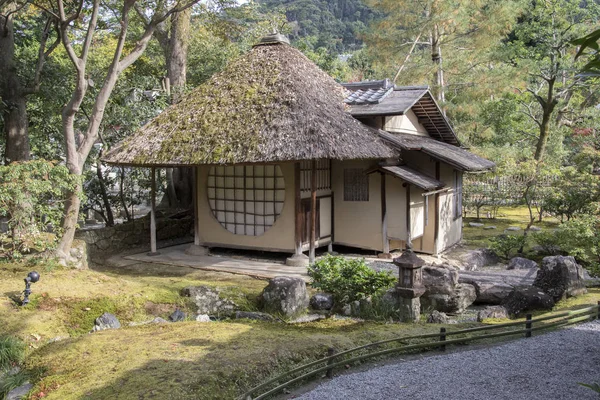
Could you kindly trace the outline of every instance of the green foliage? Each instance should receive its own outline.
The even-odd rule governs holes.
[[[17,257],[33,248],[44,250],[52,246],[54,242],[54,237],[45,233],[49,224],[55,229],[60,225],[63,209],[63,194],[70,190],[75,190],[78,186],[78,179],[70,174],[66,167],[44,160],[14,163],[6,166],[0,166],[0,216],[8,218],[9,233],[0,235],[1,255],[8,257]]]
[[[312,287],[332,294],[334,298],[334,302],[336,307],[369,297],[376,294],[389,287],[395,282],[395,278],[388,272],[377,272],[372,269],[366,264],[364,259],[352,259],[339,256],[334,256],[329,255],[317,261],[312,265],[308,267],[308,274],[312,279]]]
[[[503,234],[489,239],[490,243],[489,248],[497,254],[506,259],[510,259],[516,250],[518,250],[525,246],[527,239],[527,237],[523,235],[509,235]]]
[[[600,384],[596,383],[592,384],[588,384],[579,382],[577,383],[582,386],[590,389],[594,391],[599,394],[600,394]]]
[[[597,202],[600,197],[600,189],[598,176],[585,171],[580,171],[571,166],[563,169],[562,173],[558,179],[554,181],[544,203],[545,211],[559,218],[563,221],[565,219],[570,220],[578,214],[587,214],[595,212],[597,207]]]
[[[6,370],[11,368],[23,362],[25,353],[25,347],[24,343],[20,340],[12,336],[0,336],[0,371]]]
[[[12,374],[6,374],[0,378],[0,399],[2,399],[12,390],[26,383],[30,379],[29,374],[25,371],[20,370],[16,373]]]

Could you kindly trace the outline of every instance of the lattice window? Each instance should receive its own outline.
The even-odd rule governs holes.
[[[344,169],[344,201],[369,201],[369,176],[364,173],[363,169],[357,168],[353,168],[349,169]]]
[[[280,167],[276,165],[261,165],[257,166],[244,166],[212,167],[209,172],[207,190],[210,207],[214,216],[224,228],[235,234],[254,236],[260,236],[270,228],[275,222],[283,209],[285,197],[285,183]]]
[[[316,190],[331,190],[331,164],[330,160],[316,160]],[[310,192],[311,188],[311,160],[301,162],[301,182],[300,186],[302,192]]]

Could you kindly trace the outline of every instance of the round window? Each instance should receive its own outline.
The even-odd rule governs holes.
[[[223,227],[234,234],[254,236],[262,235],[275,223],[283,208],[285,197],[285,182],[280,167],[275,165],[211,167],[208,178],[208,186],[207,190],[210,207],[214,216]]]

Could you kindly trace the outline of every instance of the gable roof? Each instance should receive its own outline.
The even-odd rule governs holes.
[[[495,168],[495,163],[473,154],[462,148],[427,137],[408,134],[395,133],[391,133],[380,130],[379,133],[384,140],[396,149],[400,151],[420,151],[448,164],[462,171],[469,172],[478,172],[485,171]]]
[[[299,51],[280,41],[269,41],[257,46],[187,95],[178,103],[168,108],[150,122],[107,152],[102,159],[111,164],[150,166],[176,166],[210,164],[261,163],[318,159],[376,159],[394,157],[396,152],[384,143],[375,130],[363,124],[348,113],[344,102],[346,90]]]
[[[408,86],[402,87],[393,85],[387,79],[379,81],[369,81],[353,83],[344,83],[343,85],[349,92],[346,97],[345,102],[350,105],[350,113],[356,118],[365,117],[403,115],[411,109],[418,118],[420,123],[425,127],[431,136],[439,140],[455,145],[460,145],[459,140],[450,123],[441,110],[431,94],[428,86]]]

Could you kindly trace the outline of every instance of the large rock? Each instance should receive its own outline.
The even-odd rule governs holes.
[[[182,293],[183,295],[191,298],[197,307],[197,314],[203,314],[217,316],[229,316],[233,314],[238,307],[232,300],[222,297],[220,288],[213,288],[206,286],[193,286],[184,288]]]
[[[430,323],[447,324],[449,321],[448,317],[445,313],[439,312],[435,309],[429,316],[428,314],[427,321],[425,322]]]
[[[475,270],[483,267],[497,264],[499,260],[498,256],[492,251],[488,249],[476,249],[468,252],[460,257],[460,261],[462,262],[463,269],[468,270]]]
[[[501,306],[489,306],[484,309],[479,311],[477,315],[477,322],[481,322],[485,319],[508,318],[509,315],[505,307]]]
[[[524,287],[516,288],[505,300],[502,305],[510,315],[519,316],[524,312],[536,310],[548,310],[552,308],[555,302],[552,297],[540,289],[534,286]]]
[[[521,257],[515,257],[510,260],[510,261],[507,267],[507,270],[511,270],[515,269],[519,270],[524,269],[535,269],[539,268],[537,262]]]
[[[420,299],[423,310],[434,309],[441,312],[452,314],[457,314],[461,313],[475,301],[477,297],[476,289],[473,285],[465,283],[455,285],[455,288],[452,294],[433,294],[426,292]]]
[[[534,286],[538,287],[551,296],[556,302],[566,297],[571,297],[586,293],[586,289],[584,281],[584,269],[570,256],[548,256],[543,259],[541,267],[534,282]]]
[[[274,322],[275,318],[269,314],[260,312],[259,312],[236,311],[235,316],[236,319],[246,319],[257,320],[261,321]]]
[[[177,309],[169,316],[169,320],[173,322],[180,322],[185,320],[187,316],[186,313],[185,313],[178,309]]]
[[[96,318],[95,322],[95,326],[93,328],[93,332],[98,331],[110,329],[117,329],[121,328],[120,322],[115,315],[108,313],[103,313],[100,317]]]
[[[334,303],[332,294],[324,293],[317,293],[310,298],[310,305],[312,309],[317,310],[331,310],[333,307],[333,303]]]
[[[502,303],[510,294],[514,289],[514,287],[505,283],[495,282],[471,280],[471,284],[475,287],[477,296],[475,302],[479,304],[485,304],[498,305]]]
[[[455,292],[455,288],[458,283],[459,275],[457,270],[453,267],[446,265],[440,266],[426,266],[422,268],[423,285],[427,289],[426,294],[443,294],[450,295]]]
[[[33,385],[29,382],[25,382],[24,384],[12,390],[6,394],[5,400],[19,400],[28,398],[27,394],[33,389]]]
[[[300,278],[288,277],[276,277],[271,279],[261,294],[261,301],[263,310],[269,313],[282,315],[291,318],[295,317],[305,312],[309,304],[309,298],[304,280]]]

